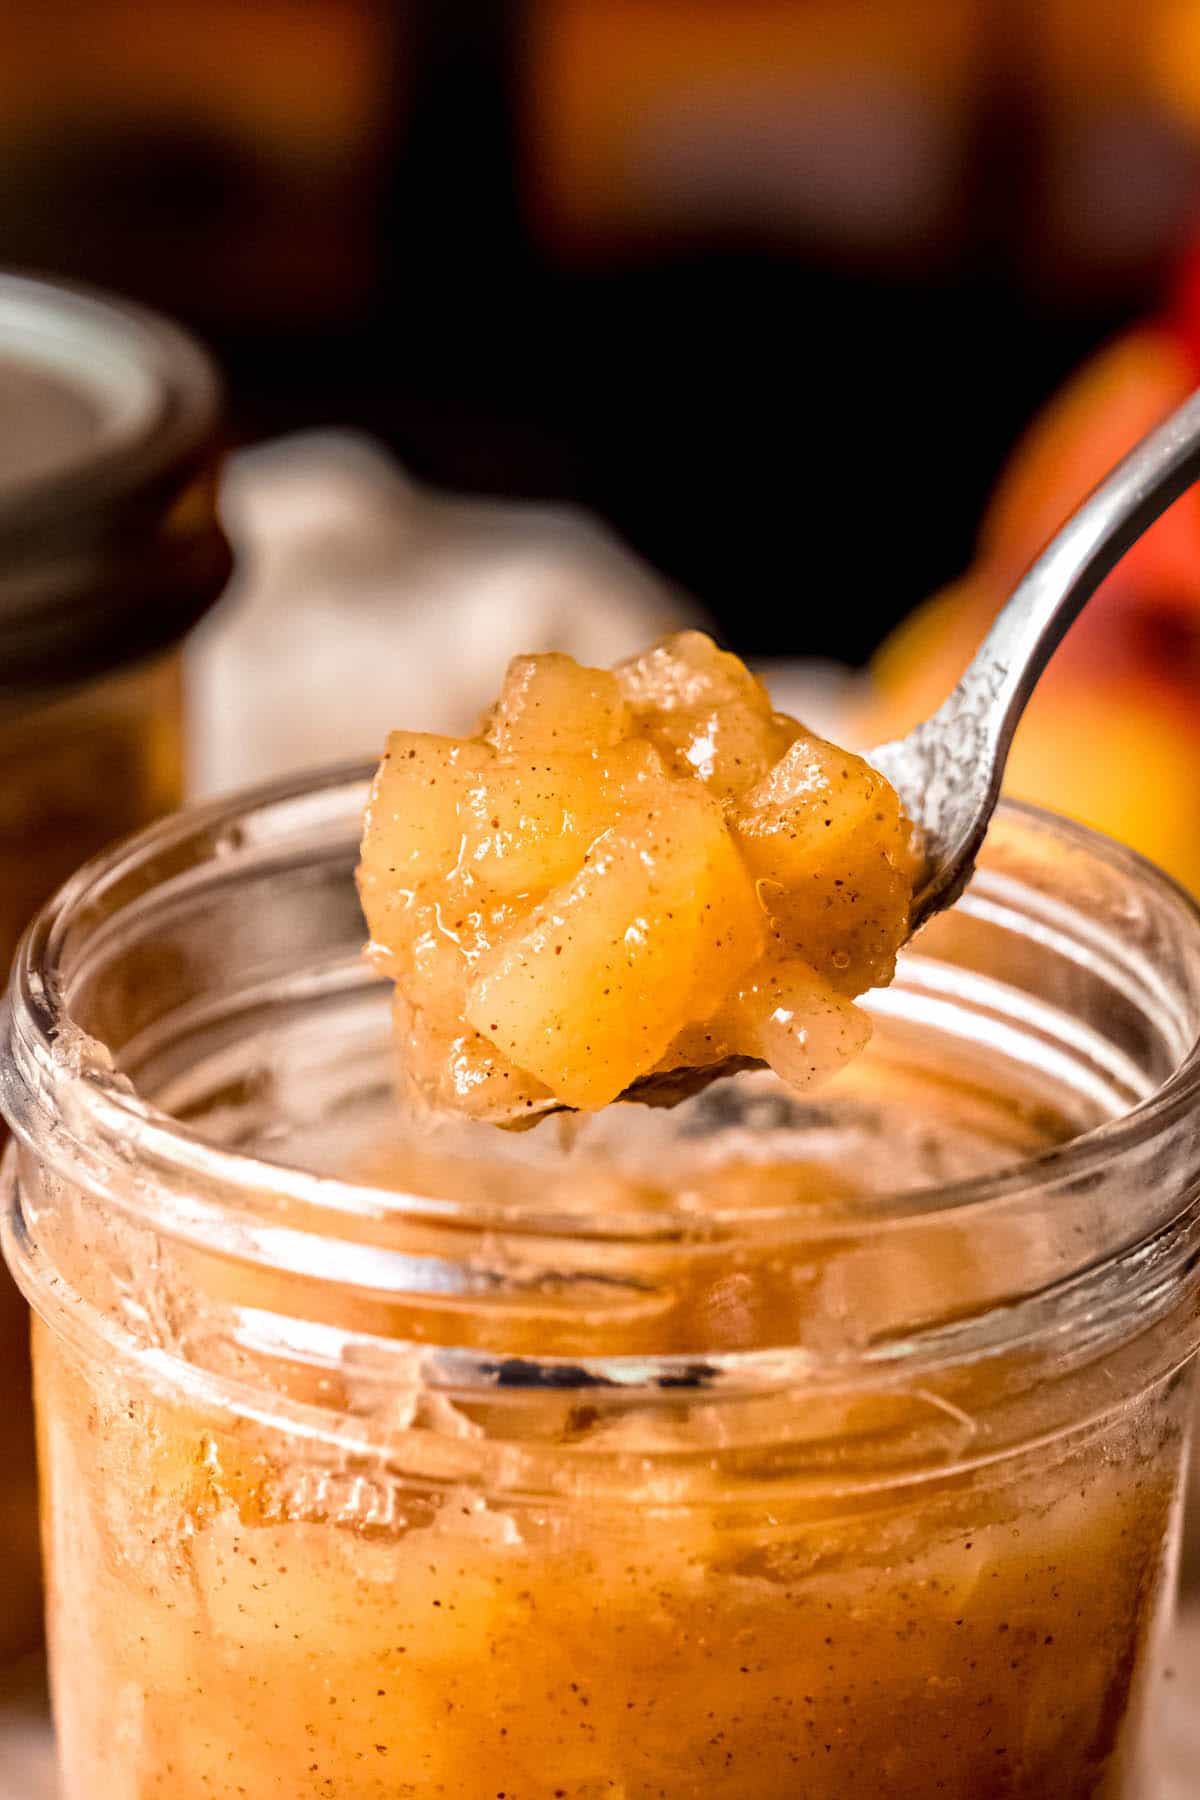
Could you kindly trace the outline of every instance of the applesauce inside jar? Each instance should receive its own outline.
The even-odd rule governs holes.
[[[515,1136],[469,1120],[418,1133],[392,1107],[389,992],[360,962],[351,872],[361,783],[331,781],[188,818],[103,865],[25,947],[4,1097],[22,1146],[8,1166],[7,1254],[35,1307],[55,1684],[67,1797],[261,1795],[778,1800],[788,1795],[1131,1797],[1149,1793],[1158,1648],[1169,1599],[1194,1335],[1195,1043],[1200,1006],[1195,919],[1175,892],[1087,834],[1014,809],[1000,818],[964,908],[933,925],[873,1007],[876,1031],[867,1053],[818,1094],[794,1096],[761,1071],[718,1084],[670,1112],[623,1106]],[[44,1031],[33,970],[53,958],[70,1030]]]

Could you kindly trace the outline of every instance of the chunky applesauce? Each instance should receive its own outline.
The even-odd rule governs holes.
[[[107,1376],[81,1390],[73,1361],[43,1344],[39,1399],[47,1423],[55,1581],[74,1586],[55,1633],[70,1800],[302,1800],[600,1800],[856,1800],[867,1791],[890,1800],[1139,1800],[1138,1739],[1165,1576],[1184,1403],[1165,1394],[1117,1429],[985,1485],[939,1481],[904,1501],[695,1508],[649,1484],[637,1505],[488,1504],[472,1484],[401,1489],[383,1470],[306,1466],[203,1413],[155,1403],[135,1388],[118,1398]]]
[[[623,1295],[565,1312],[546,1291],[471,1322],[457,1306],[392,1308],[386,1326],[399,1339],[494,1345],[494,1378],[483,1392],[432,1391],[413,1362],[408,1382],[388,1374],[380,1315],[365,1304],[338,1317],[364,1334],[339,1366],[318,1370],[297,1350],[273,1408],[336,1407],[337,1437],[177,1394],[123,1360],[86,1365],[63,1336],[39,1324],[36,1346],[58,1710],[70,1800],[794,1800],[1147,1800],[1144,1722],[1166,1600],[1191,1384],[1150,1374],[1155,1354],[1068,1374],[1013,1358],[927,1387],[770,1385],[733,1401],[710,1389],[711,1355],[819,1335],[841,1282],[841,1305],[903,1316],[924,1280],[970,1288],[970,1241],[948,1247],[934,1270],[895,1252],[895,1294],[739,1242],[711,1245],[675,1290]],[[1011,1114],[993,1098],[864,1064],[850,1105],[873,1108],[891,1147],[863,1148],[861,1184],[914,1175],[935,1154],[974,1171],[1047,1140],[1051,1122]],[[681,1144],[661,1150],[700,1216],[799,1193],[818,1205],[856,1197],[848,1170],[788,1160],[772,1127],[745,1158],[693,1136],[707,1115],[693,1111]],[[659,1387],[628,1392],[549,1352],[646,1354],[674,1346],[697,1354]],[[466,1191],[467,1166],[439,1171],[420,1144],[390,1149],[370,1179]],[[1002,1454],[993,1419],[1007,1398],[1043,1441]],[[602,1171],[584,1159],[579,1204],[598,1200]],[[238,1386],[252,1369],[249,1348],[220,1365]],[[648,1169],[623,1199],[645,1207],[654,1187]],[[249,1281],[250,1319],[277,1292]]]
[[[521,1120],[557,1104],[593,1110],[657,1076],[749,1059],[767,1062],[791,1088],[802,1089],[834,1071],[864,1046],[870,1023],[852,997],[890,980],[906,927],[916,864],[911,829],[892,787],[866,763],[774,710],[761,681],[695,630],[668,638],[609,673],[555,654],[514,659],[497,702],[472,739],[397,731],[390,736],[368,807],[359,882],[374,964],[396,982],[395,1014],[406,1087],[437,1105],[495,1121]]]

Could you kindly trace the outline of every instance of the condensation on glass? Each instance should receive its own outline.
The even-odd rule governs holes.
[[[1,1097],[16,1136],[5,1167],[4,1251],[33,1307],[55,1695],[66,1800],[226,1795],[650,1800],[650,1796],[926,1800],[1144,1800],[1152,1791],[1153,1707],[1170,1601],[1197,1329],[1200,924],[1180,893],[1114,846],[1029,810],[1003,809],[967,899],[920,937],[893,988],[873,996],[876,1038],[853,1072],[801,1103],[762,1073],[720,1084],[673,1112],[626,1107],[521,1134],[409,1120],[395,1110],[387,992],[364,965],[353,873],[365,777],[337,775],[170,821],[92,866],[27,936],[15,973]]]
[[[229,553],[213,513],[218,391],[209,362],[191,341],[165,322],[106,298],[23,278],[0,276],[0,966],[7,967],[21,931],[41,904],[89,855],[179,805],[182,785],[182,703],[179,646],[189,626],[217,597],[228,573]],[[0,1279],[0,1364],[6,1400],[0,1424],[0,1541],[4,1546],[0,1657],[38,1640],[41,1610],[26,1310],[13,1286]]]

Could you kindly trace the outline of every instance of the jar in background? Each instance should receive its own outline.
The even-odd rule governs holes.
[[[181,643],[190,626],[217,599],[229,572],[230,554],[214,512],[220,390],[207,357],[185,334],[159,318],[105,297],[21,277],[0,275],[0,966],[7,967],[21,930],[50,893],[90,854],[178,805],[182,794]],[[41,1610],[26,1310],[12,1284],[0,1279],[0,1371],[6,1396],[0,1427],[0,1657],[37,1642]]]
[[[739,1075],[671,1112],[626,1107],[521,1134],[454,1124],[416,1130],[394,1106],[388,988],[365,967],[353,875],[366,777],[338,774],[178,815],[76,876],[28,934],[14,971],[0,1098],[15,1134],[4,1169],[4,1250],[34,1311],[53,1679],[66,1800],[431,1796],[523,1800],[779,1800],[1141,1800],[1152,1793],[1153,1707],[1171,1592],[1200,1319],[1200,921],[1180,892],[1114,845],[1028,809],[1001,808],[968,895],[905,955],[896,986],[871,997],[877,1035],[862,1062],[812,1100],[796,1100],[767,1075]]]

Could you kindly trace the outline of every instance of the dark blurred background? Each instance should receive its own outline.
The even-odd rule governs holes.
[[[746,652],[863,659],[911,605],[964,568],[987,492],[1018,431],[1069,370],[1157,294],[1200,212],[1200,0],[422,0],[45,0],[8,9],[0,29],[0,261],[87,279],[154,303],[195,326],[227,365],[239,440],[324,422],[359,424],[380,435],[421,478],[458,489],[582,502],[612,522],[652,563],[691,588]]]

